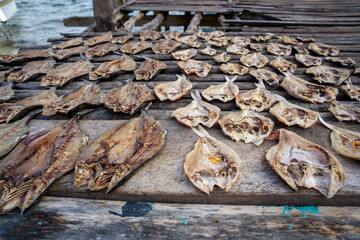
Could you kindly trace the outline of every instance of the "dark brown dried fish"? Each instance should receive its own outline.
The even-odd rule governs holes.
[[[296,45],[303,45],[303,42],[301,41],[299,41],[295,38],[294,38],[287,36],[283,36],[282,38],[285,44]]]
[[[263,51],[263,46],[261,44],[251,43],[249,45],[250,49],[252,49],[252,50],[260,52]]]
[[[318,54],[318,55],[329,56],[337,56],[339,53],[339,49],[336,47],[335,47],[328,45],[320,43],[310,43],[308,47],[308,49]]]
[[[239,46],[246,46],[250,44],[251,40],[247,38],[243,37],[233,37],[231,40],[231,42]]]
[[[276,69],[282,73],[288,73],[286,72],[294,73],[296,69],[297,65],[288,61],[285,59],[281,57],[277,57],[270,62],[270,66]]]
[[[314,77],[314,79],[321,83],[327,83],[332,84],[339,85],[349,77],[350,73],[348,70],[335,68],[322,65],[324,66],[319,66],[311,67],[306,70],[306,73],[312,74]]]
[[[158,85],[154,88],[155,95],[162,101],[164,101],[168,99],[172,101],[178,100],[179,99],[183,96],[187,94],[192,88],[193,86],[189,80],[187,79],[185,75],[176,75],[178,79],[176,81],[170,82],[162,83]]]
[[[231,54],[240,55],[245,55],[249,53],[249,50],[245,48],[241,47],[240,46],[236,44],[233,44],[228,47],[227,47],[226,51]]]
[[[254,35],[250,37],[252,38],[252,39],[258,42],[262,41],[263,42],[270,40],[272,37],[271,35]]]
[[[266,66],[269,61],[265,56],[260,53],[252,53],[254,54],[249,54],[245,55],[240,58],[241,63],[242,63],[247,67],[253,67],[251,66],[258,68],[262,68]]]
[[[69,48],[57,51],[58,52],[52,53],[52,56],[59,60],[67,59],[68,58],[72,56],[79,55],[87,51],[87,47],[85,46],[79,46],[77,47]]]
[[[320,66],[322,63],[322,59],[318,57],[316,57],[306,54],[295,54],[295,59],[299,62],[303,64],[303,65],[308,67],[313,66]]]
[[[208,45],[207,46],[207,47],[201,50],[201,53],[207,55],[212,56],[216,54],[216,50],[212,48]]]
[[[168,39],[172,39],[175,40],[180,36],[180,32],[178,30],[170,31],[171,30],[167,31],[162,34],[164,38]]]
[[[87,46],[93,46],[100,43],[107,42],[108,42],[112,40],[113,36],[111,32],[107,32],[107,33],[102,35],[93,37],[88,39],[84,41],[84,45]]]
[[[232,139],[238,142],[242,140],[246,143],[253,143],[258,146],[269,136],[274,126],[274,122],[269,118],[263,116],[253,111],[249,110],[244,110],[239,113],[232,113],[226,114],[223,118],[218,121],[220,125],[224,134],[228,136]]]
[[[0,104],[0,123],[5,122],[9,122],[18,115],[22,112],[26,110],[31,108],[40,107],[47,103],[52,102],[58,99],[58,97],[55,93],[55,88],[51,88],[50,90],[44,91],[39,94],[35,96],[29,97],[14,103],[6,103]]]
[[[161,41],[152,45],[152,49],[155,54],[168,54],[173,51],[175,50],[181,46],[181,43],[177,42],[178,41],[168,40],[163,40],[165,41]]]
[[[111,43],[118,44],[123,44],[127,42],[129,40],[134,38],[133,34],[131,33],[128,34],[123,36],[115,37],[111,40]]]
[[[341,87],[339,88],[348,95],[351,99],[355,99],[359,101],[360,101],[360,88],[352,84],[351,80],[350,79],[344,83],[346,83],[347,84],[339,86]]]
[[[104,43],[106,44],[101,44],[97,45],[94,47],[86,51],[85,54],[86,58],[91,58],[95,56],[100,57],[101,57],[109,53],[117,50],[118,49],[117,45],[110,43]]]
[[[11,73],[8,77],[8,81],[19,82],[24,82],[33,78],[41,74],[45,74],[49,71],[52,70],[56,62],[51,60],[46,60],[48,61],[35,61],[27,63],[19,72]]]
[[[157,32],[153,30],[144,30],[146,31],[141,31],[140,34],[140,39],[141,41],[152,40],[152,41],[161,38],[161,35]]]
[[[144,62],[140,65],[140,68],[134,71],[136,80],[149,80],[155,77],[160,71],[165,70],[167,69],[167,65],[165,63],[158,60],[154,60],[152,59],[146,58]]]
[[[266,155],[266,158],[269,162],[271,166],[280,177],[292,188],[297,191],[300,188],[312,188],[329,198],[333,197],[341,188],[344,184],[345,178],[345,172],[340,162],[328,151],[324,148],[307,140],[292,132],[284,129],[280,129],[274,134],[270,135],[271,140],[279,139],[279,143],[276,145],[270,148]]]
[[[117,74],[121,73],[125,71],[134,71],[136,68],[136,62],[130,57],[124,54],[120,59],[109,62],[105,62],[100,65],[96,70],[89,73],[89,80],[97,80],[103,78],[109,78],[114,75]]]
[[[298,99],[315,103],[319,103],[330,102],[336,100],[336,96],[338,93],[338,89],[336,88],[311,83],[307,81],[293,75],[288,74],[283,80],[280,86],[284,88],[290,95]]]
[[[189,59],[190,60],[182,61],[181,61],[177,63],[178,65],[182,70],[185,74],[189,75],[193,73],[194,73],[199,77],[205,78],[208,75],[212,68],[212,65],[200,61]]]
[[[217,99],[223,102],[227,102],[233,100],[239,93],[239,87],[233,82],[236,80],[237,76],[231,78],[231,79],[227,76],[225,76],[226,82],[218,85],[212,85],[201,92],[202,96],[208,101],[211,101],[215,99]]]
[[[8,84],[2,87],[0,87],[0,102],[4,102],[9,100],[15,96],[15,93],[13,89],[12,88],[12,84]]]
[[[304,54],[309,55],[309,53],[308,49],[307,49],[304,47],[294,46],[294,48],[297,52],[299,54]]]
[[[101,103],[111,109],[115,112],[120,112],[133,114],[139,109],[145,105],[149,101],[151,101],[156,99],[152,92],[149,88],[144,85],[134,83],[131,81],[125,85],[121,87],[112,89],[101,99]]]
[[[197,52],[195,49],[191,48],[192,49],[181,50],[174,52],[171,53],[172,55],[175,59],[184,61],[189,59],[195,56],[196,56]]]
[[[279,84],[279,79],[278,75],[274,72],[270,71],[266,69],[251,69],[249,73],[250,75],[254,77],[259,81],[263,81],[269,84],[269,86],[271,86]]]
[[[224,52],[220,54],[219,54],[215,56],[214,55],[214,60],[219,63],[225,63],[231,60],[231,56],[225,52]]]
[[[129,54],[136,54],[144,50],[148,49],[152,47],[152,44],[150,42],[142,41],[140,42],[132,42],[124,44],[124,45],[120,48],[121,52]]]
[[[356,121],[360,123],[360,108],[352,104],[341,104],[337,102],[333,102],[329,109],[329,111],[333,113],[336,118],[340,121]]]
[[[223,64],[220,66],[220,70],[226,74],[234,75],[238,75],[242,76],[246,74],[249,70],[249,69],[239,64],[229,63],[225,63],[227,64]]]
[[[291,54],[292,50],[293,49],[289,46],[286,46],[281,44],[275,43],[270,43],[267,48],[267,51],[273,54],[273,55],[282,56],[289,56]]]
[[[343,66],[347,67],[351,66],[355,66],[356,64],[356,63],[352,58],[348,57],[326,57],[326,60],[332,62],[336,63],[340,63]]]
[[[55,115],[57,112],[66,114],[82,105],[100,105],[100,100],[104,95],[98,85],[94,84],[87,84],[79,89],[75,90],[69,94],[65,96],[61,96],[57,99],[53,101],[45,103],[43,106],[43,115],[48,116]]]
[[[62,87],[63,85],[76,78],[84,75],[89,74],[94,66],[90,61],[79,61],[77,62],[71,62],[65,63],[52,70],[47,73],[45,77],[43,77],[41,81],[40,86],[58,86]]]
[[[83,39],[80,37],[76,38],[74,38],[67,41],[61,42],[60,44],[56,44],[52,45],[52,48],[55,49],[63,49],[71,47],[75,47],[80,45],[83,44]]]
[[[41,50],[31,50],[27,51],[14,55],[0,55],[0,63],[5,64],[11,64],[25,61],[29,60],[33,60],[38,59],[47,58],[51,56],[52,50],[50,49],[46,49],[48,50],[39,51]]]
[[[82,152],[76,165],[75,172],[75,178],[74,187],[86,186],[90,191],[98,191],[107,188],[107,193],[129,174],[137,169],[143,163],[150,159],[162,149],[165,144],[165,132],[159,122],[144,112],[139,117],[132,119],[116,127],[96,140]]]

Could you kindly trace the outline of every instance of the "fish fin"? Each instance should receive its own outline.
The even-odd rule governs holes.
[[[113,52],[112,50],[113,53],[117,55],[121,55],[121,56],[125,54],[122,53],[114,50]]]
[[[208,136],[208,137],[210,136],[206,130],[200,125],[196,126],[198,127],[192,127],[192,130],[200,137]]]
[[[41,178],[37,178],[32,184],[26,195],[23,203],[22,204],[21,210],[21,214],[23,214],[25,210],[33,204],[38,198],[47,188],[49,185]]]
[[[151,102],[148,104],[147,105],[144,109],[144,111],[148,111],[152,105],[152,102]]]
[[[117,169],[115,173],[112,177],[107,187],[106,193],[108,193],[122,180],[132,171],[132,169],[128,164]]]
[[[255,83],[255,86],[259,88],[263,88],[266,89],[266,88],[262,79],[261,80],[260,78],[258,83]]]
[[[231,78],[229,76],[225,75],[225,78],[227,82],[234,82],[237,78],[237,76],[235,76]]]
[[[280,131],[278,129],[277,131],[273,131],[269,136],[267,139],[268,140],[279,140],[280,135]]]
[[[336,127],[332,125],[325,122],[319,113],[318,112],[318,117],[321,123],[328,128],[332,130]]]
[[[128,84],[132,82],[135,78],[135,74],[132,74],[126,81],[125,79],[125,83]]]
[[[199,92],[198,91],[197,89],[195,92],[191,92],[191,97],[196,101],[202,100],[202,98]]]
[[[286,100],[286,98],[280,95],[276,94],[274,94],[274,95],[276,99],[276,101],[281,101]]]

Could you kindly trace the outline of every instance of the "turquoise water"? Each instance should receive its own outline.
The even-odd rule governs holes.
[[[7,27],[13,35],[13,43],[7,42],[3,34],[0,33],[0,54],[5,54],[12,51],[18,47],[36,45],[48,44],[46,39],[56,37],[61,37],[60,33],[65,32],[80,32],[85,30],[85,27],[65,27],[62,22],[63,18],[74,16],[93,16],[92,7],[92,0],[62,0],[58,1],[44,0],[16,0],[16,4],[18,9],[17,13],[7,22]]]

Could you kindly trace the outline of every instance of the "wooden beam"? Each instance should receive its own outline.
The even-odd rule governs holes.
[[[65,27],[81,27],[88,26],[92,25],[95,21],[95,19],[96,18],[88,16],[86,17],[73,16],[75,17],[71,17],[65,18],[63,19],[63,23]]]
[[[100,32],[113,31],[115,30],[114,17],[114,13],[113,0],[93,0],[93,10],[96,23],[96,30]]]
[[[337,26],[359,26],[360,22],[356,21],[352,22],[316,22],[296,21],[286,21],[278,20],[280,21],[272,20],[241,20],[231,19],[227,19],[222,22],[234,25],[242,25],[263,26],[320,26],[318,27],[325,26],[330,26],[328,27]]]
[[[151,21],[145,24],[140,28],[136,31],[134,32],[138,32],[146,30],[154,30],[158,28],[160,26],[164,19],[164,15],[162,13],[158,13],[155,18]]]
[[[195,13],[192,19],[185,32],[195,32],[197,31],[202,19],[202,13],[200,12],[196,12],[198,13]]]
[[[118,31],[120,31],[131,32],[131,31],[135,25],[137,21],[139,21],[142,17],[143,19],[144,13],[140,12],[138,13],[130,18],[130,19],[126,21],[123,25]]]

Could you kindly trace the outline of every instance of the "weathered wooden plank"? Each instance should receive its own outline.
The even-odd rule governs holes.
[[[110,31],[114,31],[115,30],[114,19],[114,12],[113,0],[93,0],[93,8],[94,16],[96,24],[96,30],[102,32]]]
[[[325,27],[334,26],[359,26],[359,21],[351,21],[347,22],[343,21],[339,22],[321,22],[297,21],[293,20],[289,21],[285,20],[280,21],[272,20],[241,20],[231,19],[227,19],[223,21],[225,23],[232,24],[256,26],[327,26]]]
[[[185,32],[189,33],[194,32],[196,32],[197,31],[202,19],[202,13],[200,12],[196,12],[192,18],[189,25],[187,27]]]
[[[162,13],[158,13],[155,18],[151,21],[147,23],[140,28],[136,31],[134,31],[140,33],[141,31],[148,30],[155,30],[160,27],[161,24],[164,19],[164,15]]]
[[[138,13],[133,16],[123,24],[123,26],[117,31],[130,32],[132,30],[138,20],[140,20],[144,15],[144,13],[140,12]]]
[[[64,18],[63,21],[64,26],[69,27],[80,26],[80,27],[92,25],[95,21],[95,18],[93,17],[79,17],[76,16],[72,17]]]

